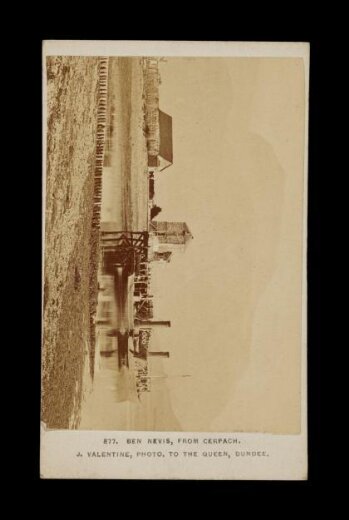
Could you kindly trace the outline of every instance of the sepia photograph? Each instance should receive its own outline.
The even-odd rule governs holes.
[[[304,262],[306,251],[305,221],[306,173],[307,71],[302,56],[186,56],[138,54],[69,55],[45,52],[43,61],[44,109],[43,277],[41,422],[47,430],[162,432],[244,432],[294,436],[302,432],[302,403],[304,399]]]

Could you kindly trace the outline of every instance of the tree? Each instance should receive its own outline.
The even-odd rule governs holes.
[[[151,220],[155,218],[162,210],[162,208],[156,205],[154,205],[151,209],[150,217],[151,215]]]

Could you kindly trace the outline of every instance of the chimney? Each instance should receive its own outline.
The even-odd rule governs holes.
[[[161,327],[169,327],[171,326],[171,322],[169,321],[143,320],[135,319],[135,324],[141,326]]]
[[[147,352],[148,356],[153,356],[164,357],[169,358],[170,357],[170,353],[169,352],[157,351],[149,351]]]

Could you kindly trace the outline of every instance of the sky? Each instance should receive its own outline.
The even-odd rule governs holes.
[[[172,354],[165,368],[170,377],[167,381],[173,410],[183,429],[190,431],[271,431],[279,433],[295,433],[300,428],[300,353],[301,327],[300,323],[304,138],[304,73],[302,59],[224,59],[172,58],[161,64],[160,108],[173,117],[174,165],[157,175],[155,200],[164,209],[157,219],[186,221],[194,237],[183,255],[178,254],[169,265],[161,266],[154,275],[156,286],[155,312],[159,318],[172,320],[172,327],[153,341],[162,349],[168,348]],[[190,374],[191,378],[179,379],[178,374]]]

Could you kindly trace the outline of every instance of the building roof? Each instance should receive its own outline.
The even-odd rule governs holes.
[[[160,139],[160,145],[159,154],[166,162],[165,167],[166,167],[173,163],[173,147],[172,124],[172,117],[165,113],[159,110],[159,117]]]

